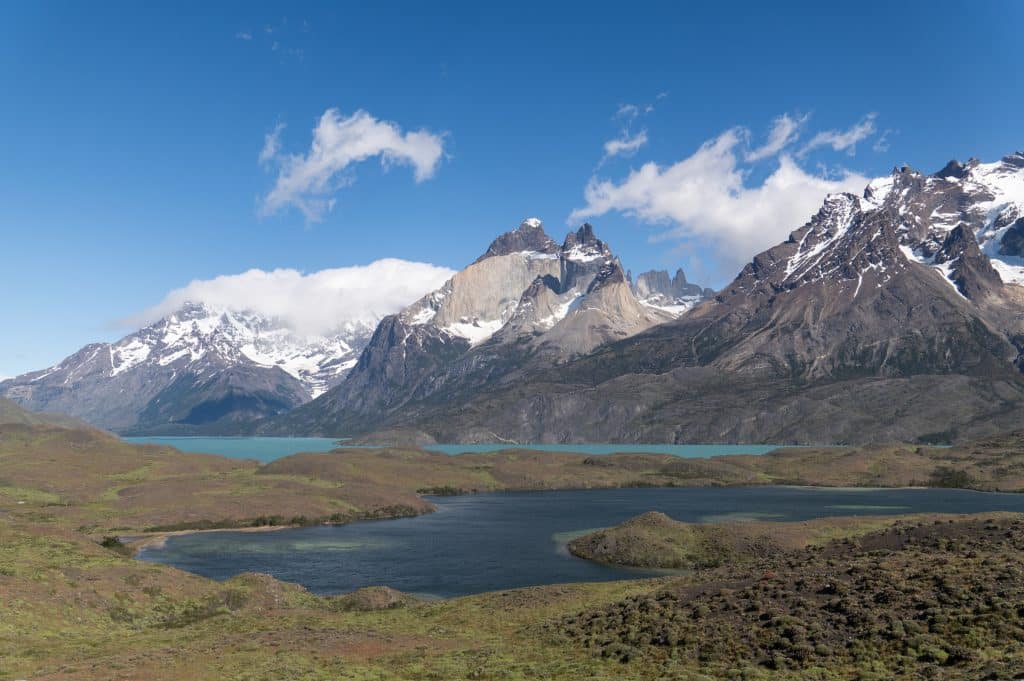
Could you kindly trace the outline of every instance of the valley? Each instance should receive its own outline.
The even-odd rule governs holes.
[[[388,3],[79,3],[5,2],[0,30],[0,150],[0,681],[1024,681],[1024,171],[1019,0],[807,3]]]
[[[759,613],[792,609],[786,569],[799,569],[813,582],[830,554],[873,567],[876,582],[912,567],[988,579],[1016,548],[1000,539],[1020,522],[992,510],[976,518],[931,513],[892,518],[884,513],[904,502],[876,500],[869,488],[924,483],[940,488],[1021,489],[1015,461],[1024,455],[1019,436],[1003,436],[949,449],[913,445],[819,450],[792,449],[761,455],[697,459],[645,454],[594,455],[525,451],[448,455],[412,449],[349,450],[291,455],[266,464],[128,443],[96,430],[27,421],[10,408],[0,428],[0,533],[5,548],[0,563],[2,673],[16,678],[75,679],[275,678],[279,676],[355,678],[469,678],[507,674],[524,678],[642,678],[705,674],[725,658],[677,654],[698,642],[683,628],[661,637],[675,593],[699,593],[708,606],[692,620],[736,651],[732,664],[753,674],[790,670],[773,678],[803,678],[825,664],[843,679],[848,670],[887,669],[832,640],[837,622],[810,620],[805,633],[785,645],[810,645],[810,653],[767,665],[762,653],[742,647],[737,628],[747,621],[774,637],[781,631]],[[216,581],[130,557],[131,548],[108,537],[149,538],[188,529],[309,526],[251,537],[296,542],[280,532],[326,532],[332,523],[421,514],[435,509],[421,494],[465,494],[437,498],[487,502],[485,491],[599,488],[623,496],[615,503],[592,502],[625,515],[666,498],[687,499],[687,489],[710,494],[731,490],[733,500],[694,508],[735,508],[742,498],[764,513],[779,505],[746,492],[805,489],[770,487],[780,483],[859,486],[862,491],[839,491],[838,518],[799,523],[813,532],[791,532],[787,523],[706,518],[703,531],[744,538],[731,551],[762,547],[722,566],[704,561],[692,574],[649,577],[590,570],[582,559],[556,556],[565,565],[580,565],[587,583],[537,586],[431,601],[372,589],[353,596],[316,596],[299,586],[248,573]],[[915,664],[971,678],[979,670],[1010,669],[1020,653],[1009,643],[991,646],[983,656],[957,656],[967,624],[956,618],[945,623],[942,642],[925,630],[892,663],[905,665],[927,648],[931,657]],[[660,604],[638,620],[645,639],[603,622],[619,609],[649,601]],[[356,523],[363,538],[325,537],[331,546],[388,541],[389,533]],[[723,610],[715,596],[747,598],[745,589],[759,592],[758,610]],[[991,615],[970,625],[975,633],[1017,624],[995,605]],[[521,557],[548,560],[551,536],[541,535]],[[974,557],[969,566],[947,538],[966,537],[969,532]],[[233,539],[197,534],[211,538],[216,555],[230,555]],[[927,617],[937,617],[958,602],[939,600]],[[569,507],[591,520],[600,517],[568,498]],[[848,518],[850,504],[879,517]],[[742,575],[770,573],[779,577],[746,583]],[[407,530],[430,541],[411,518]],[[502,496],[511,511],[526,502]],[[471,510],[484,529],[488,517]],[[444,577],[425,563],[424,574]],[[908,585],[925,579],[918,570]],[[660,556],[656,541],[645,547]],[[586,490],[553,494],[598,494]]]

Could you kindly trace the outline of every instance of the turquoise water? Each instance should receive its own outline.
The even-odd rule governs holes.
[[[125,437],[126,442],[149,443],[172,446],[182,451],[214,454],[235,458],[245,458],[268,462],[299,452],[326,452],[344,446],[343,441],[336,438],[294,437],[204,437],[145,436],[141,437]],[[687,458],[698,458],[734,454],[763,454],[777,448],[779,445],[663,445],[641,444],[531,444],[521,445],[499,444],[438,444],[424,446],[428,450],[453,455],[472,452],[485,453],[511,449],[527,449],[551,452],[569,452],[600,455],[622,452],[672,455]]]
[[[700,444],[687,445],[669,444],[660,445],[652,444],[531,444],[521,445],[499,444],[439,444],[425,446],[426,449],[452,455],[473,452],[487,453],[511,449],[526,449],[551,452],[570,452],[600,455],[618,453],[668,454],[686,458],[705,458],[713,456],[736,454],[763,454],[778,448],[781,445],[746,445]]]
[[[171,446],[186,452],[214,454],[232,458],[253,459],[266,463],[298,452],[327,452],[339,447],[339,440],[335,438],[293,437],[199,437],[143,436],[141,437],[124,437],[125,441],[142,444],[157,444]]]

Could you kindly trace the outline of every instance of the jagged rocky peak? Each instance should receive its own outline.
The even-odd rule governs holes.
[[[455,275],[442,287],[403,311],[398,318],[406,330],[400,342],[406,347],[411,343],[426,346],[428,337],[450,343],[449,348],[463,347],[465,351],[487,343],[492,346],[523,340],[556,352],[563,357],[587,351],[599,344],[674,318],[673,312],[641,306],[632,291],[621,264],[608,245],[598,237],[589,223],[568,234],[560,247],[546,236],[539,220],[526,220],[516,229],[501,236],[489,248],[486,255]]]
[[[449,336],[466,340],[473,346],[486,341],[512,318],[524,291],[539,277],[561,278],[561,248],[545,233],[540,219],[530,218],[522,222],[517,228],[498,237],[483,256],[456,274],[441,288],[427,295],[402,312],[399,317],[407,325],[432,327]]]
[[[895,172],[891,177],[874,180],[864,194],[865,210],[879,209],[888,211],[896,225],[901,244],[909,258],[921,264],[933,266],[943,265],[935,260],[950,232],[964,224],[976,239],[981,253],[991,260],[991,265],[1006,283],[1024,284],[1024,264],[1018,258],[1021,252],[1023,224],[1018,224],[1024,212],[1024,156],[1017,152],[989,164],[973,158],[965,162],[953,160],[931,176]]]
[[[569,232],[566,237],[561,250],[567,259],[579,261],[588,261],[612,257],[612,252],[606,243],[596,237],[592,225],[584,222],[575,232]]]
[[[684,272],[680,267],[672,278],[666,270],[651,270],[638,275],[633,286],[633,293],[643,302],[655,305],[691,305],[711,293],[698,285],[688,282]]]
[[[477,261],[478,262],[487,258],[525,252],[552,255],[558,254],[559,246],[544,230],[542,221],[537,218],[527,218],[515,229],[501,235],[492,242],[487,250]]]
[[[1004,164],[1020,168],[1024,168],[1024,151],[1017,151],[1001,159]]]
[[[933,263],[957,289],[965,297],[972,300],[979,300],[999,289],[1003,284],[1002,280],[989,259],[982,254],[973,232],[968,225],[961,223],[949,232],[939,251],[933,257]]]
[[[964,297],[977,300],[1001,288],[1002,282],[1024,284],[1024,220],[1024,156],[1014,154],[989,164],[973,158],[966,162],[952,161],[935,174],[925,175],[908,166],[896,167],[890,175],[870,181],[861,198],[848,194],[829,195],[818,213],[805,225],[791,234],[788,241],[755,257],[732,285],[733,290],[746,289],[768,281],[775,290],[782,291],[818,281],[854,280],[854,291],[864,291],[863,286],[879,287],[912,263],[934,268]]]

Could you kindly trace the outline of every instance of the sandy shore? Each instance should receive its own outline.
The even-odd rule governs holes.
[[[168,531],[148,533],[137,533],[120,537],[121,541],[135,554],[145,548],[162,548],[169,537],[193,534],[225,532],[242,532],[247,533],[275,531],[285,529],[299,527],[299,525],[268,525],[252,527],[200,529]]]

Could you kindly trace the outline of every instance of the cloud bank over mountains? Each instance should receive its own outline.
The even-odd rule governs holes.
[[[251,269],[242,273],[194,281],[169,293],[160,303],[124,321],[125,325],[142,327],[172,313],[186,303],[204,303],[213,307],[242,311],[249,310],[270,318],[280,319],[296,332],[308,336],[328,335],[351,322],[375,322],[384,316],[396,312],[442,284],[454,274],[454,270],[426,263],[389,258],[375,261],[367,265],[327,269],[306,274],[293,269],[277,269],[270,271]]]

